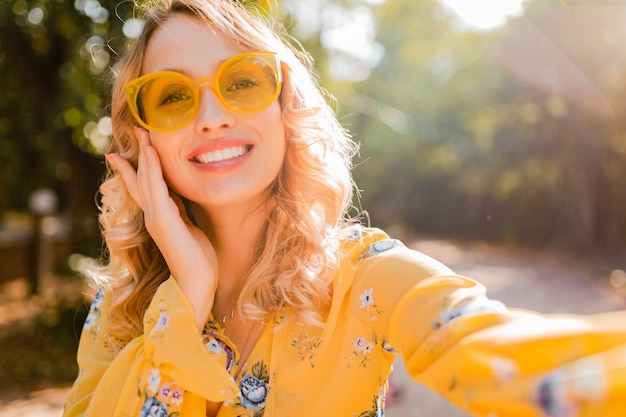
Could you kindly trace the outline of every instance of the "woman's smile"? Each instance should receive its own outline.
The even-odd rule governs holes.
[[[242,139],[226,140],[212,141],[195,149],[189,156],[189,160],[197,167],[205,171],[216,171],[223,172],[234,168],[246,162],[249,157],[251,157],[254,146],[250,141]]]
[[[204,164],[223,161],[228,160],[242,156],[248,153],[251,148],[244,146],[234,146],[236,147],[231,147],[220,150],[212,151],[195,156],[195,161]]]

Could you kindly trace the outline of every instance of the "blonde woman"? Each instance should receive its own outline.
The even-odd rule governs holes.
[[[622,416],[626,391],[626,314],[618,313],[592,317],[548,317],[512,310],[486,298],[483,286],[412,250],[377,229],[360,227],[345,217],[352,197],[350,159],[356,147],[339,124],[315,80],[308,55],[293,48],[281,30],[232,0],[161,0],[148,12],[142,35],[116,69],[111,104],[115,140],[107,157],[109,171],[102,186],[101,225],[108,250],[102,267],[91,271],[99,289],[84,326],[78,353],[79,375],[66,402],[64,416],[224,416],[383,416],[391,363],[401,354],[411,376],[477,416]]]

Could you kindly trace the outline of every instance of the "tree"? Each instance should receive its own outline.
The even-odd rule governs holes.
[[[94,199],[103,168],[102,160],[96,157],[106,145],[106,122],[102,89],[106,71],[113,50],[107,48],[106,39],[119,39],[123,22],[109,20],[109,10],[115,10],[116,2],[110,2],[108,10],[95,0],[70,2],[51,0],[26,1],[22,0],[11,1],[3,0],[0,4],[0,161],[0,213],[9,210],[27,210],[29,196],[36,188],[47,187],[55,189],[61,197],[61,208],[73,220],[75,237],[78,244],[87,244],[93,251],[97,245],[96,209]],[[99,121],[101,131],[99,135],[96,128]]]
[[[617,3],[588,1],[568,2],[530,2],[525,16],[517,19],[504,28],[487,33],[461,31],[435,0],[390,0],[376,7],[377,40],[386,52],[368,79],[341,91],[340,100],[349,104],[342,117],[362,144],[362,163],[355,173],[365,191],[363,201],[377,224],[401,223],[421,232],[559,245],[571,248],[622,247],[626,241],[624,189],[624,125],[622,121],[626,59],[619,35],[619,12],[626,6]],[[579,29],[584,26],[605,28],[591,33]]]

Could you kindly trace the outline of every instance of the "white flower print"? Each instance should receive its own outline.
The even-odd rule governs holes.
[[[159,372],[158,369],[152,369],[150,374],[148,378],[148,388],[151,393],[156,394],[159,388],[161,377]]]
[[[219,354],[223,352],[224,352],[217,341],[215,339],[211,339],[210,341],[205,344],[205,346],[209,352]]]
[[[354,349],[350,355],[345,357],[346,363],[346,369],[350,369],[353,364],[357,364],[361,367],[366,367],[369,361],[370,357],[370,353],[372,353],[375,345],[377,344],[376,340],[372,341],[363,336],[360,336],[355,339],[354,344]]]
[[[169,325],[170,317],[167,313],[166,311],[161,311],[154,328],[154,331],[163,331]]]
[[[370,314],[370,319],[375,322],[376,319],[376,315],[383,315],[383,311],[379,307],[379,306],[374,303],[373,288],[371,288],[363,291],[359,297],[361,302],[360,308],[367,310]],[[375,314],[370,311],[370,308],[374,310]]]
[[[360,308],[362,309],[366,309],[370,307],[374,302],[373,293],[373,289],[371,288],[368,290],[366,290],[359,296],[361,301]]]
[[[494,357],[491,361],[491,367],[493,372],[500,380],[504,382],[508,382],[515,378],[517,371],[517,366],[516,362],[511,359],[500,357]]]
[[[367,354],[371,352],[373,347],[371,343],[367,340],[367,338],[361,336],[357,338],[354,344],[355,350],[360,353]]]

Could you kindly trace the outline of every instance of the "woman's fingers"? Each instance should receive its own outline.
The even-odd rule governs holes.
[[[149,145],[149,140],[145,131],[140,129],[136,129],[139,146],[139,153],[137,171],[137,177],[142,200],[146,203],[146,209],[152,207],[154,203],[154,191],[158,192],[159,186],[158,182],[162,182],[164,187],[165,185],[162,177],[160,164],[157,157],[153,154],[154,150]]]
[[[155,150],[150,144],[148,132],[142,129],[136,129],[136,133],[139,144],[139,154],[136,170],[125,158],[118,154],[107,154],[106,158],[113,168],[119,172],[131,196],[144,212],[151,211],[160,205],[170,203],[168,187],[164,180],[158,155]]]
[[[148,133],[145,129],[136,128],[136,133],[140,148],[137,174],[143,199],[150,204],[160,204],[170,199],[168,187],[163,177],[163,173],[158,155],[156,151],[151,145]]]
[[[141,200],[140,195],[137,177],[137,173],[132,165],[125,158],[118,154],[107,154],[105,157],[109,164],[119,173],[123,180],[130,195],[137,204],[143,209],[143,204]]]

